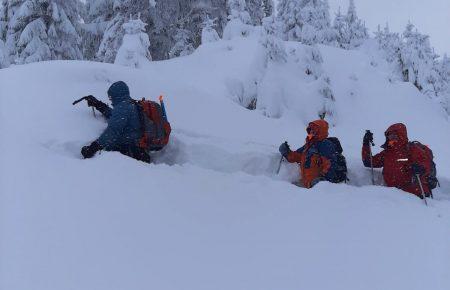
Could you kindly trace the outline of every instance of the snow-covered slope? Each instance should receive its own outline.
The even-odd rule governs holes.
[[[290,184],[297,176],[297,166],[284,164],[280,176],[274,175],[279,157],[277,146],[286,139],[295,147],[301,145],[307,122],[316,115],[317,96],[304,78],[294,82],[292,65],[272,66],[273,71],[261,71],[261,48],[256,39],[217,42],[201,47],[192,56],[154,63],[139,71],[113,65],[84,62],[51,62],[12,67],[0,71],[0,290],[81,289],[87,290],[140,289],[347,289],[450,289],[450,158],[447,147],[450,143],[449,124],[439,106],[422,96],[410,84],[389,82],[389,69],[369,46],[360,51],[344,51],[327,47],[320,47],[324,59],[323,70],[330,78],[335,98],[336,124],[330,134],[340,137],[350,166],[350,185],[322,183],[308,191]],[[115,80],[125,80],[135,98],[165,95],[167,109],[174,131],[171,143],[164,152],[154,155],[155,164],[147,165],[114,153],[104,152],[92,160],[81,160],[79,153],[81,147],[95,139],[105,127],[104,121],[83,104],[73,107],[70,102],[84,95],[92,94],[106,101],[106,89]],[[370,175],[360,161],[361,139],[365,129],[374,130],[377,146],[382,143],[384,129],[393,122],[407,123],[411,139],[422,140],[434,150],[442,187],[438,189],[429,207],[412,195],[393,189],[370,185]],[[259,92],[267,100],[269,91],[273,92],[274,105],[283,104],[279,118],[267,118],[262,110],[248,111],[234,100],[255,77],[264,80]]]

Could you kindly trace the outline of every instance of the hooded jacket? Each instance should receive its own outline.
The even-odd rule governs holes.
[[[295,151],[291,151],[287,156],[288,163],[299,163],[300,167],[301,184],[306,188],[310,188],[315,185],[318,181],[323,180],[331,181],[335,179],[336,172],[335,174],[334,168],[336,168],[337,158],[337,152],[334,143],[328,140],[328,132],[329,126],[327,122],[323,120],[317,120],[310,123],[308,127],[314,127],[317,133],[311,140],[307,139],[304,146]]]
[[[120,81],[111,85],[111,86],[108,90],[108,96],[110,96],[112,104],[112,108],[108,107],[101,113],[107,118],[108,126],[97,140],[97,141],[106,151],[127,151],[131,148],[136,147],[142,135],[140,120],[138,109],[134,101],[130,96],[129,88],[124,82]]]
[[[391,187],[395,187],[414,194],[420,197],[421,195],[421,191],[419,183],[415,180],[411,165],[416,163],[421,165],[421,156],[417,149],[409,144],[406,126],[401,123],[397,123],[390,126],[385,133],[386,136],[393,135],[397,135],[397,143],[390,145],[386,139],[386,142],[382,147],[383,151],[372,157],[373,168],[383,168],[383,176],[386,186]],[[366,167],[371,167],[370,156],[370,145],[363,145],[362,150],[362,158],[363,162]],[[431,193],[425,178],[422,175],[421,179],[424,190],[427,196]]]

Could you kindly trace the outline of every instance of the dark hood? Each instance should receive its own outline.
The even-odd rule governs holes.
[[[114,83],[113,83],[108,90],[108,94],[111,98],[112,105],[115,106],[115,105],[127,100],[131,99],[129,89],[127,85],[123,81],[119,81]]]

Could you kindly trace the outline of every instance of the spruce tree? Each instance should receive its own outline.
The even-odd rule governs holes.
[[[81,46],[81,39],[79,33],[79,24],[80,18],[78,0],[26,0],[21,2],[15,1],[8,3],[15,9],[10,9],[8,13],[6,36],[6,42],[12,62],[20,64],[46,60],[63,59],[82,59]]]
[[[401,75],[401,68],[402,64],[401,55],[402,41],[400,35],[397,33],[391,32],[387,23],[384,28],[385,29],[381,29],[378,25],[378,29],[375,33],[375,38],[377,42],[380,49],[384,52],[386,60],[394,65],[395,69],[395,73]]]
[[[420,90],[424,90],[427,92],[431,90],[430,86],[432,86],[435,78],[432,76],[434,67],[436,66],[436,61],[438,57],[434,52],[429,43],[429,36],[419,33],[412,23],[409,22],[403,34],[403,44],[401,50],[401,55],[402,73],[404,81],[411,82]]]
[[[17,59],[17,43],[20,35],[20,31],[13,30],[14,22],[14,17],[17,11],[24,2],[24,0],[1,0],[0,15],[0,38],[4,40],[5,49],[7,54],[8,62],[14,63],[15,59]]]
[[[262,20],[264,17],[264,13],[265,15],[264,9],[263,0],[245,0],[248,13],[249,13],[251,20],[251,24],[256,25],[258,26],[262,24]]]
[[[174,35],[175,44],[169,52],[169,58],[179,57],[182,56],[186,56],[190,54],[195,50],[193,46],[192,47],[192,42],[190,38],[190,31],[187,30],[183,28],[179,28],[176,32],[175,37]]]
[[[217,21],[217,17],[216,19],[210,19],[208,16],[203,23],[203,25],[201,41],[202,44],[214,42],[218,41],[220,38],[217,32],[214,28],[216,24],[214,23]]]
[[[263,0],[263,7],[264,17],[268,17],[273,15],[274,13],[274,11],[275,5],[273,0]]]
[[[310,45],[319,43],[328,44],[335,42],[336,38],[336,34],[331,27],[330,22],[328,0],[281,0],[278,5],[278,19],[283,25],[282,30],[283,38],[286,40],[298,41]]]
[[[228,12],[229,16],[228,17],[228,22],[224,29],[224,39],[231,39],[238,36],[247,36],[250,30],[251,18],[249,13],[248,13],[246,4],[245,0],[229,0],[227,4]]]
[[[99,61],[113,63],[116,57],[117,52],[120,47],[124,35],[124,31],[122,28],[123,24],[127,22],[130,16],[140,18],[145,23],[149,24],[150,12],[150,4],[149,0],[115,0],[112,7],[112,11],[103,11],[107,15],[101,14],[100,19],[106,19],[105,27],[101,41],[95,58]],[[105,6],[97,6],[102,7],[111,8],[111,2],[104,0],[99,0]]]
[[[357,47],[361,45],[368,37],[368,31],[363,21],[359,19],[356,12],[356,8],[354,0],[350,0],[349,6],[346,18],[347,30],[347,38],[343,44],[345,49],[352,49]]]
[[[9,56],[7,52],[6,47],[2,39],[0,39],[0,69],[8,67],[10,65],[9,60]]]
[[[131,19],[122,26],[125,34],[122,43],[121,47],[119,49],[114,63],[122,65],[136,68],[140,68],[151,60],[151,57],[149,49],[150,45],[150,41],[148,36],[145,32],[145,28],[146,24],[139,19],[134,20]]]

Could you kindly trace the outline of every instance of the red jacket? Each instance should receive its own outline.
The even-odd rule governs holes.
[[[413,146],[410,146],[408,139],[406,125],[399,123],[389,127],[385,134],[388,135],[393,133],[397,135],[399,140],[395,145],[391,146],[387,144],[383,145],[384,150],[378,154],[374,155],[372,160],[374,169],[383,167],[383,175],[385,183],[388,187],[395,187],[418,196],[421,197],[421,191],[420,186],[414,177],[411,167],[412,164],[416,163],[422,165],[423,158],[418,149]],[[370,145],[363,145],[362,150],[362,158],[363,162],[366,167],[371,167],[370,156]],[[427,183],[426,178],[422,176],[421,179],[424,190],[427,196],[431,193]]]

